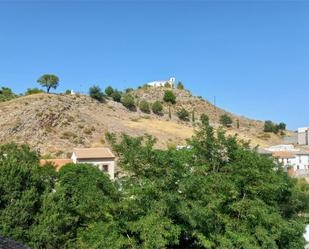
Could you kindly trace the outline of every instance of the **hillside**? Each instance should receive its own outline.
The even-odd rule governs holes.
[[[184,144],[186,139],[193,135],[194,127],[192,123],[180,121],[175,115],[176,111],[183,107],[190,111],[195,110],[195,115],[197,119],[204,113],[208,115],[212,124],[217,128],[220,115],[226,113],[232,117],[234,122],[238,119],[241,127],[236,130],[235,125],[226,132],[233,134],[238,133],[239,137],[251,141],[253,146],[258,144],[264,146],[281,142],[281,137],[273,135],[263,133],[263,122],[235,115],[215,107],[207,101],[191,95],[187,90],[174,90],[178,102],[172,108],[172,120],[168,120],[168,106],[164,105],[164,115],[146,114],[139,111],[133,112],[128,110],[121,104],[108,99],[105,103],[100,103],[85,95],[36,94],[18,98],[5,102],[0,103],[0,144],[13,141],[20,143],[28,143],[31,147],[39,150],[44,155],[50,155],[60,157],[66,157],[73,147],[93,147],[105,145],[104,135],[106,131],[114,132],[118,134],[125,133],[136,136],[142,135],[146,133],[153,135],[158,141],[157,146],[162,148],[171,145]],[[163,99],[164,89],[160,88],[149,88],[147,89],[139,89],[132,92],[137,102],[144,98],[150,102]]]

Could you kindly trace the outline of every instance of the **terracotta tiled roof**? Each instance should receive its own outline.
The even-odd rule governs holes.
[[[293,158],[295,157],[294,153],[287,151],[275,151],[277,152],[273,152],[272,155],[273,157],[280,158]]]
[[[77,157],[77,159],[89,159],[108,158],[115,158],[115,156],[109,148],[104,148],[100,147],[102,148],[76,148],[75,147],[74,152]]]
[[[10,239],[6,238],[0,237],[0,249],[29,249],[31,248],[22,245]]]
[[[52,164],[58,172],[58,170],[59,170],[65,165],[69,163],[70,163],[74,162],[70,159],[41,159],[40,161],[40,165],[43,166],[47,164],[48,163]]]

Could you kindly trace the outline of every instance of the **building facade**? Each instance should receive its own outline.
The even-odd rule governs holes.
[[[169,83],[173,89],[174,87],[175,89],[175,84],[176,80],[175,77],[172,77],[168,80],[163,80],[155,81],[147,83],[147,85],[154,87],[164,87],[166,83]]]

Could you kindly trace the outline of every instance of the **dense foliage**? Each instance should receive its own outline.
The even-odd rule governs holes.
[[[166,90],[164,94],[163,100],[168,103],[175,104],[176,102],[176,97],[173,92],[174,91],[168,90]]]
[[[2,102],[10,100],[16,97],[17,95],[13,93],[13,92],[10,88],[6,87],[1,87],[0,90],[0,102]]]
[[[189,113],[186,109],[182,108],[183,109],[180,109],[177,113],[178,118],[181,120],[185,121],[189,121]]]
[[[156,115],[161,115],[162,113],[163,107],[160,101],[155,101],[152,105],[152,109],[153,113],[158,114]]]
[[[130,93],[127,93],[123,94],[121,98],[121,102],[124,106],[130,110],[135,110],[136,106],[135,105],[135,100],[133,96],[134,95],[128,94]]]
[[[42,87],[46,87],[47,91],[47,93],[49,93],[51,88],[56,89],[58,87],[59,83],[59,79],[56,75],[52,74],[45,74],[41,76],[37,81]]]
[[[121,100],[121,96],[122,96],[120,91],[116,90],[114,90],[114,91],[111,95],[111,96],[113,100],[113,101],[120,102]]]
[[[25,95],[29,95],[41,93],[45,93],[44,92],[42,89],[36,88],[28,88],[25,93]]]
[[[229,115],[225,114],[224,114],[220,116],[220,120],[219,120],[221,125],[226,126],[224,127],[228,127],[231,126],[233,122],[231,117]]]
[[[141,100],[139,104],[139,107],[142,112],[146,113],[150,113],[150,106],[149,102],[145,100]]]
[[[282,122],[278,124],[276,124],[269,120],[268,120],[264,122],[264,132],[269,132],[278,133],[280,131],[284,131],[286,128],[286,124]]]
[[[182,90],[184,89],[184,86],[182,82],[180,80],[177,85],[177,89]]]
[[[112,86],[108,86],[105,90],[106,95],[108,96],[112,96],[112,95],[114,92],[114,90]]]
[[[159,249],[163,248],[178,249],[218,249],[256,249],[260,248],[291,249],[302,249],[305,243],[303,235],[306,219],[301,215],[308,211],[308,184],[299,184],[282,171],[282,167],[269,158],[250,151],[246,143],[238,143],[236,137],[226,136],[223,131],[214,132],[213,128],[209,126],[207,116],[203,115],[201,127],[188,142],[189,149],[175,150],[177,149],[159,150],[154,148],[155,140],[150,136],[134,138],[124,135],[119,141],[114,134],[107,134],[108,140],[119,157],[119,165],[130,175],[113,182],[95,167],[85,164],[70,164],[63,167],[58,174],[49,167],[40,167],[38,154],[25,146],[7,145],[0,147],[0,235],[9,237],[27,244],[33,248],[123,249]]]
[[[89,93],[90,97],[97,100],[101,102],[105,101],[104,100],[105,95],[104,94],[99,86],[92,86],[91,88],[90,86]]]

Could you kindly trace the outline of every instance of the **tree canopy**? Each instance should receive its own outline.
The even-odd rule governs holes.
[[[164,95],[163,100],[168,103],[175,104],[176,102],[176,97],[173,92],[174,91],[168,90],[167,89],[164,93]]]
[[[10,88],[6,87],[1,87],[0,90],[0,102],[2,102],[10,100],[16,97],[17,95],[13,93],[13,92]]]
[[[124,134],[119,138],[115,134],[107,133],[106,137],[119,159],[118,164],[127,175],[113,182],[96,167],[86,164],[68,164],[57,173],[50,167],[39,167],[39,153],[30,150],[28,146],[11,144],[0,146],[0,234],[28,245],[33,249],[46,248],[61,249],[65,248],[92,249],[100,248],[117,249],[178,249],[183,248],[204,249],[264,249],[296,249],[303,248],[305,244],[303,236],[309,204],[308,185],[291,178],[283,170],[282,166],[270,158],[253,152],[246,143],[238,140],[236,136],[226,136],[223,130],[216,131],[209,125],[207,116],[203,115],[201,119],[202,123],[188,143],[188,148],[179,150],[171,148],[163,150],[154,148],[156,140],[150,136],[132,137]]]
[[[45,74],[41,76],[37,81],[42,87],[46,87],[47,91],[47,93],[49,93],[51,88],[56,89],[58,87],[59,83],[59,79],[56,75],[52,74]]]
[[[104,100],[105,95],[104,94],[99,86],[92,86],[91,88],[90,86],[89,93],[90,97],[99,101],[99,102],[103,102]]]

